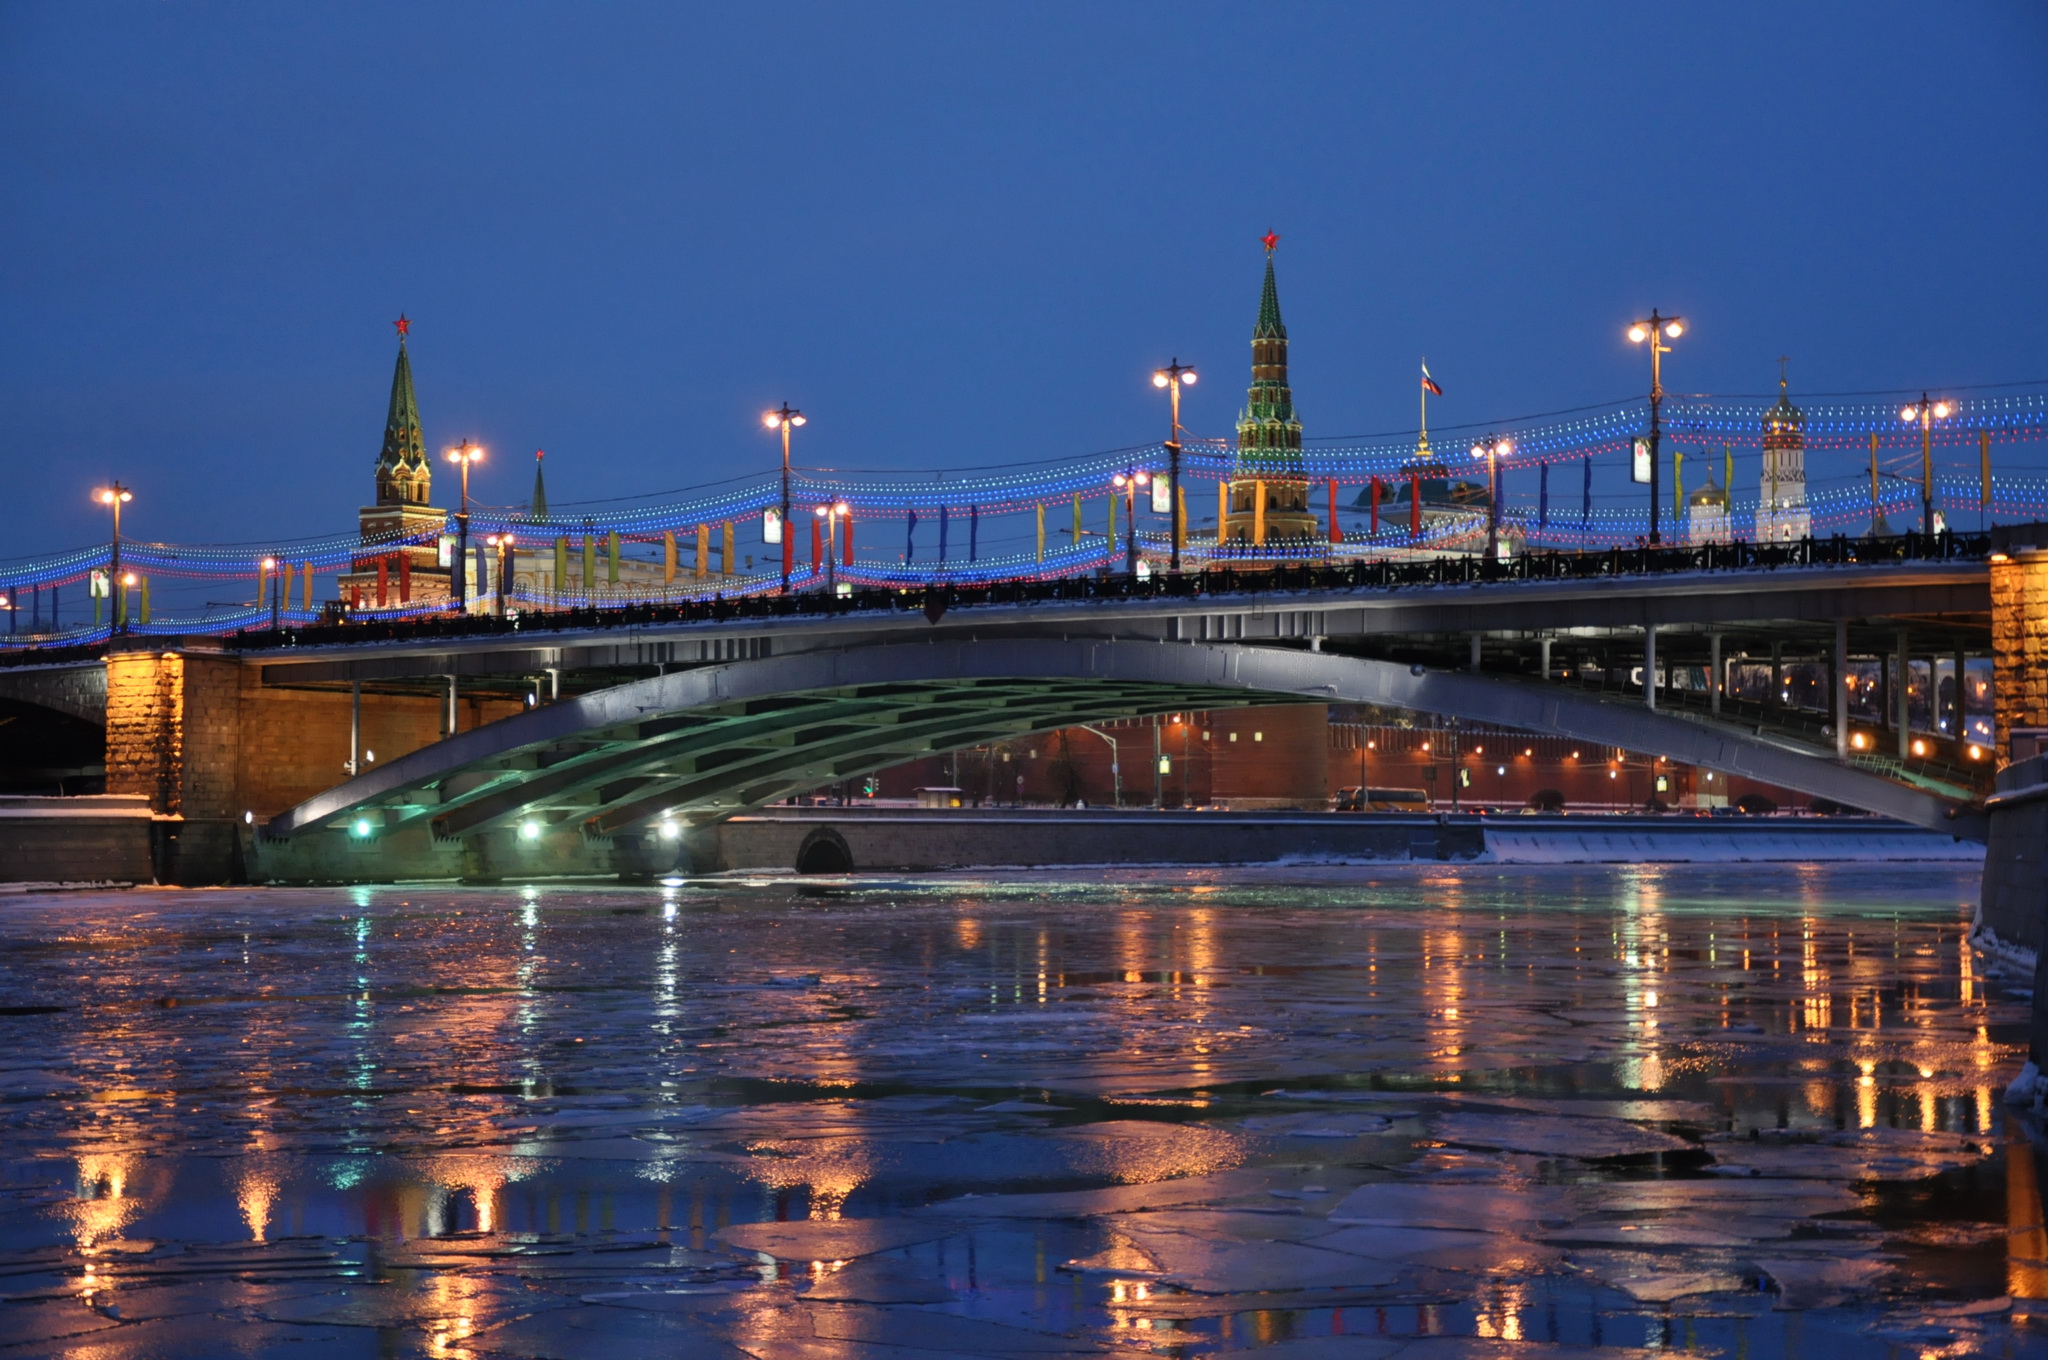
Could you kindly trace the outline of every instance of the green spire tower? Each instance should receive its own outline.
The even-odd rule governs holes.
[[[530,518],[539,521],[545,520],[548,514],[547,500],[542,465],[545,451],[537,450],[535,455],[536,463],[536,471],[534,487],[529,510]]]
[[[1252,341],[1252,381],[1237,425],[1238,451],[1222,533],[1223,542],[1245,550],[1311,541],[1318,527],[1308,507],[1308,485],[1301,453],[1302,425],[1294,409],[1288,375],[1288,336],[1279,305],[1273,255],[1279,236],[1270,232],[1261,240],[1266,248],[1266,267]]]
[[[431,465],[426,455],[406,340],[411,322],[402,315],[395,324],[399,342],[383,442],[376,466],[374,504],[359,508],[360,549],[338,581],[341,601],[351,609],[372,609],[444,602],[450,598],[451,571],[440,563],[439,537],[446,529],[446,514],[430,505]]]
[[[398,323],[399,343],[383,443],[376,468],[376,505],[426,505],[430,498],[431,466],[426,458],[406,340],[409,321],[402,317]]]

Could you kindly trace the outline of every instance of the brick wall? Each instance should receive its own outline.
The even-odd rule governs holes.
[[[349,754],[351,696],[345,692],[287,690],[263,687],[257,666],[244,667],[240,678],[238,787],[235,816],[248,809],[262,821],[346,780]],[[442,700],[437,696],[364,694],[362,705],[362,746],[366,756],[365,772],[441,740]],[[462,731],[524,711],[520,702],[462,697],[458,703],[458,727]]]

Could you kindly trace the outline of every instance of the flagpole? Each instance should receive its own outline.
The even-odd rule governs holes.
[[[1420,362],[1425,381],[1420,385],[1420,432],[1418,448],[1418,460],[1427,462],[1430,452],[1427,431],[1427,397],[1429,393],[1427,377],[1426,355]]]

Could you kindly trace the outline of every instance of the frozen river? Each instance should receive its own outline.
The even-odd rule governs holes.
[[[832,881],[720,880],[646,890],[569,888],[148,891],[0,899],[0,1357],[709,1357],[810,1360],[1155,1353],[1427,1360],[1596,1346],[1742,1357],[2048,1355],[2047,1248],[2033,1150],[1998,1098],[2023,1054],[2028,979],[1997,977],[1966,945],[1974,868],[1894,865],[1572,868],[1404,866]]]

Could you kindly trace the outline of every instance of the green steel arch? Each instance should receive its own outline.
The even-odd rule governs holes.
[[[372,839],[425,831],[441,842],[484,836],[515,824],[600,835],[634,834],[667,817],[705,823],[912,758],[1081,723],[1178,711],[1306,701],[1377,704],[1570,737],[1742,775],[1978,841],[1984,838],[1983,814],[1967,804],[1837,762],[1819,751],[1694,716],[1660,712],[1545,685],[1290,648],[1177,642],[1009,637],[863,645],[696,667],[581,695],[446,739],[342,784],[271,820],[262,831],[271,842],[297,840],[328,829]]]

